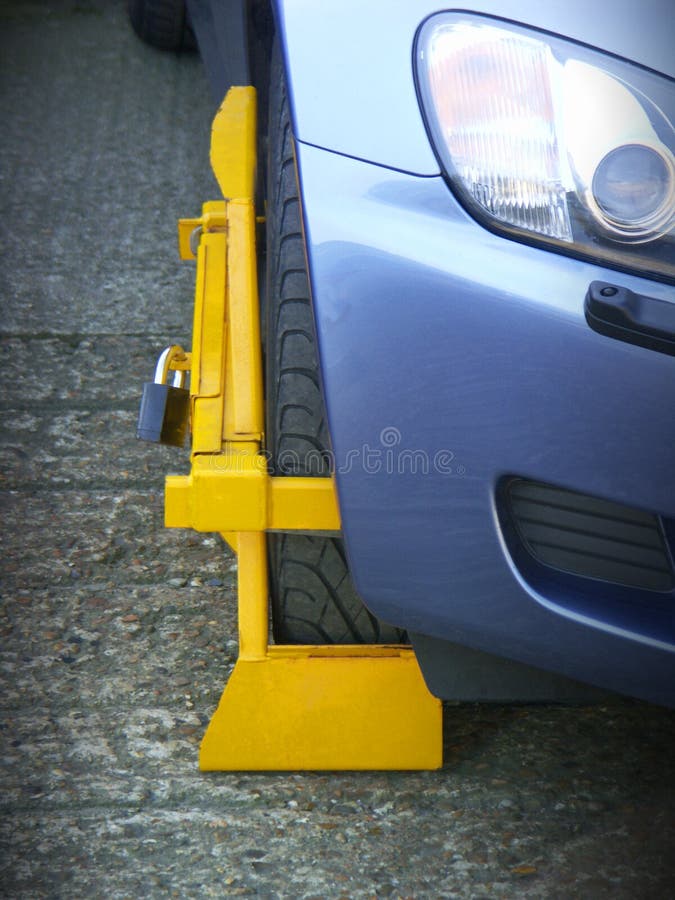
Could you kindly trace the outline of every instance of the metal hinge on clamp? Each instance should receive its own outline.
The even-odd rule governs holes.
[[[232,88],[216,116],[212,133],[211,162],[225,200],[206,204],[201,219],[184,220],[179,227],[181,255],[197,260],[190,394],[192,442],[190,475],[166,477],[165,525],[221,533],[238,554],[238,614],[240,646],[238,660],[200,747],[200,766],[206,770],[409,769],[438,768],[442,762],[442,715],[440,702],[428,692],[412,650],[406,646],[321,646],[269,645],[267,530],[336,531],[341,527],[333,479],[269,477],[262,447],[264,423],[262,373],[256,269],[254,190],[256,96],[253,88]]]

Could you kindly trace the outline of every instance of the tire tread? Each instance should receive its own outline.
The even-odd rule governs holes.
[[[267,222],[268,235],[267,258],[268,274],[266,371],[267,443],[273,474],[293,476],[329,476],[332,470],[330,444],[320,380],[315,332],[306,263],[290,118],[280,57],[276,51],[272,59],[270,109],[270,147]],[[398,643],[405,639],[401,631],[380,622],[364,607],[351,580],[341,539],[333,537],[289,533],[269,536],[273,631],[277,643]]]

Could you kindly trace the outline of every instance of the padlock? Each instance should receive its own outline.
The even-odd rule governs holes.
[[[169,385],[168,380],[171,363],[176,359],[184,359],[186,355],[180,346],[174,345],[165,349],[160,356],[157,363],[154,382],[144,383],[139,413],[137,429],[137,438],[148,441],[181,447],[184,445],[189,423],[189,391],[185,386],[185,371],[173,371],[173,383]]]

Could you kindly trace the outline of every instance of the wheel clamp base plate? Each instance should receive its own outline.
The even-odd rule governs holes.
[[[264,661],[238,660],[200,747],[200,767],[204,770],[291,770],[434,769],[442,765],[441,705],[427,690],[412,650],[404,648],[368,647],[271,647]]]

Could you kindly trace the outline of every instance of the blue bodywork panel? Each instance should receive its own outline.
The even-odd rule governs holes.
[[[672,288],[506,240],[481,228],[458,206],[441,178],[418,178],[300,145],[298,152],[316,321],[345,538],[356,586],[371,609],[386,621],[618,690],[672,703],[675,698],[675,599],[671,594],[622,589],[576,590],[554,580],[527,581],[512,560],[500,523],[497,488],[505,476],[522,476],[675,518],[674,447],[675,359],[594,333],[584,319],[584,297],[591,280],[613,281],[653,296],[673,299]]]
[[[366,603],[379,617],[416,633],[492,653],[610,689],[675,705],[675,597],[672,591],[645,590],[572,577],[523,561],[511,539],[501,490],[507,479],[517,477],[612,501],[659,516],[672,563],[675,510],[675,358],[598,334],[587,325],[583,304],[591,281],[605,281],[653,298],[675,302],[673,287],[511,240],[486,230],[465,212],[444,182],[423,122],[413,78],[413,44],[420,23],[438,9],[427,2],[311,4],[290,0],[278,3],[277,16],[288,70],[315,316],[344,533],[353,577]],[[582,42],[674,77],[674,20],[666,2],[559,3],[486,1],[472,5],[472,12],[499,16]]]
[[[277,2],[277,18],[285,52],[296,139],[340,153],[417,174],[437,175],[439,168],[425,131],[413,80],[413,43],[418,27],[427,17],[445,7],[425,0],[380,0],[309,3],[298,0]],[[675,21],[670,0],[601,0],[592,4],[584,0],[481,0],[453,8],[499,17],[561,35],[675,77]]]

